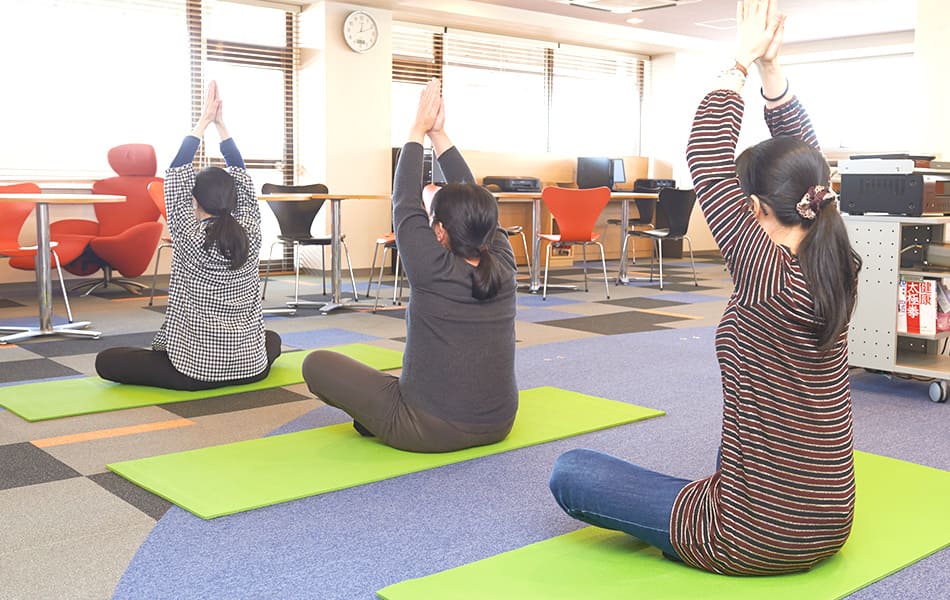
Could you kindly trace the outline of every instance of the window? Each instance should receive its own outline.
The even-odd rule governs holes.
[[[641,105],[647,79],[648,60],[634,55],[463,31],[437,29],[407,24],[394,24],[393,47],[393,145],[402,145],[418,100],[420,88],[429,78],[442,76],[444,93],[453,115],[475,115],[469,118],[452,120],[453,141],[468,149],[544,153],[619,155],[639,154]]]
[[[586,155],[637,155],[640,151],[640,124],[645,62],[635,56],[596,51],[580,48],[558,48],[553,53],[553,89],[551,107],[551,150],[556,153]]]
[[[296,13],[285,8],[233,3],[222,0],[4,0],[3,19],[8,26],[0,38],[7,90],[0,98],[0,178],[86,181],[112,175],[105,158],[110,147],[133,141],[154,145],[162,171],[200,111],[206,81],[217,77],[224,95],[229,123],[238,134],[241,152],[263,180],[293,180],[293,81],[297,55],[295,35]]]
[[[784,65],[783,69],[809,113],[823,151],[834,154],[836,150],[846,155],[848,150],[857,152],[906,151],[920,153],[928,150],[909,147],[914,141],[913,121],[914,87],[898,84],[904,74],[913,73],[915,68],[912,53],[897,54]]]

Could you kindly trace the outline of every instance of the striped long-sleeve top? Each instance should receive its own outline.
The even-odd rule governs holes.
[[[846,331],[826,353],[818,349],[813,301],[797,257],[786,247],[774,243],[756,221],[736,177],[735,150],[744,107],[741,97],[733,91],[710,91],[697,109],[686,154],[699,202],[732,275],[735,287],[716,332],[716,348],[723,390],[723,414],[720,467],[713,476],[689,484],[678,494],[671,517],[672,544],[686,564],[717,573],[736,575],[773,574],[805,570],[839,550],[849,536],[854,506],[853,442]],[[772,136],[797,136],[817,149],[817,142],[806,112],[796,98],[764,113]]]

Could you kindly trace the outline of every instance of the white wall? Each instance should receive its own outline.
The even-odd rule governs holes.
[[[391,194],[391,137],[390,133],[391,45],[392,18],[390,12],[334,2],[321,2],[310,6],[302,15],[300,25],[303,66],[300,77],[298,118],[300,169],[298,183],[324,182],[331,192],[343,194]],[[342,226],[354,268],[370,266],[377,236],[391,230],[391,203],[387,200],[343,200],[341,214]],[[373,49],[364,53],[353,52],[346,45],[341,34],[344,18],[355,9],[365,10],[374,16],[380,28],[379,41]],[[324,231],[330,231],[329,209],[319,213],[325,218]]]
[[[917,27],[915,33],[915,58],[918,70],[916,79],[909,82],[892,82],[901,85],[911,84],[920,90],[919,106],[903,107],[898,110],[912,110],[919,116],[916,130],[919,136],[916,146],[939,155],[942,160],[950,160],[950,120],[945,116],[950,96],[950,80],[947,76],[947,58],[950,54],[950,38],[947,33],[950,22],[950,13],[946,0],[918,0]]]

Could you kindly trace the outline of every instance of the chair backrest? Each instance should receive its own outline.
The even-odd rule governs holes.
[[[638,216],[635,221],[640,224],[649,224],[653,222],[654,214],[657,200],[648,198],[637,198],[635,201],[638,212]]]
[[[164,199],[164,183],[163,179],[158,181],[154,181],[148,184],[147,189],[148,195],[159,210],[163,219],[167,220],[166,205]]]
[[[311,237],[311,225],[324,204],[324,198],[298,201],[268,201],[267,203],[275,215],[282,236],[292,238],[303,239]],[[282,185],[266,183],[262,186],[262,194],[287,193],[294,193],[325,194],[329,192],[325,184],[293,185]]]
[[[0,248],[15,248],[19,246],[19,232],[36,205],[31,202],[0,202]],[[0,193],[7,194],[32,194],[41,192],[39,186],[34,183],[18,183],[20,184],[4,185],[0,186]]]
[[[597,220],[609,201],[611,193],[609,187],[601,187],[585,189],[562,188],[549,186],[542,189],[542,200],[549,210],[557,223],[561,241],[566,242],[578,242],[591,241],[594,234],[594,228]]]
[[[695,191],[690,189],[662,188],[659,193],[659,204],[667,219],[669,232],[668,238],[680,237],[686,235],[691,215],[696,199]]]
[[[126,196],[126,203],[97,203],[94,208],[99,225],[98,236],[111,236],[125,231],[134,225],[144,222],[158,221],[161,213],[147,192],[147,184],[162,179],[155,176],[157,166],[155,150],[150,144],[126,144],[109,149],[108,160],[117,176],[95,181],[92,189],[95,194],[110,194]]]

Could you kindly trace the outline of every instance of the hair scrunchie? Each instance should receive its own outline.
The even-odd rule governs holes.
[[[819,185],[810,186],[796,206],[796,210],[801,217],[806,220],[814,220],[821,209],[837,199],[837,194],[833,191],[825,186]]]

